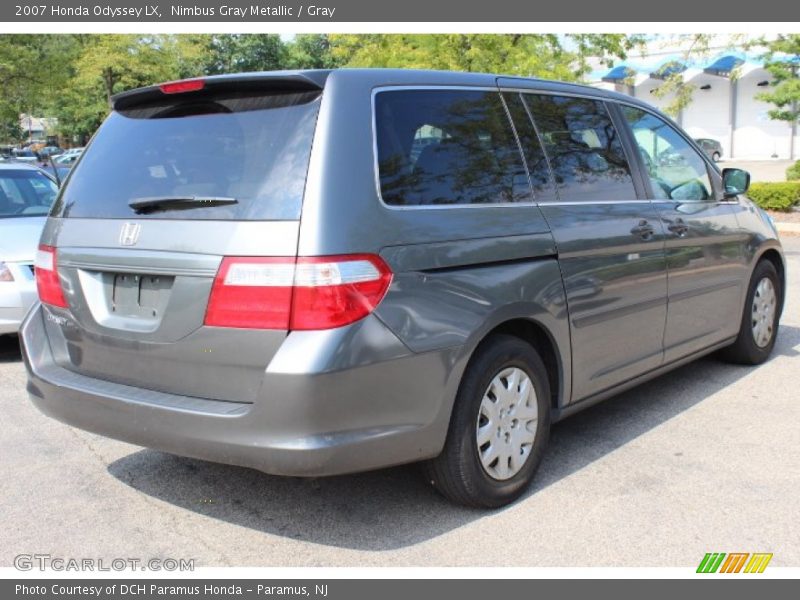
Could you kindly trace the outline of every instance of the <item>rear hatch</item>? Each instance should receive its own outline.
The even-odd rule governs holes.
[[[78,162],[55,205],[43,237],[43,264],[48,265],[47,246],[55,247],[53,259],[66,300],[64,308],[46,307],[55,316],[46,320],[51,345],[58,365],[91,377],[164,392],[219,400],[254,401],[266,367],[288,332],[279,328],[217,327],[204,325],[212,287],[224,256],[295,257],[306,176],[324,79],[286,74],[271,77],[217,78],[181,82],[139,90],[116,97],[114,109]]]

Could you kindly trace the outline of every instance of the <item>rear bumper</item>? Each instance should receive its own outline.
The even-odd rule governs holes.
[[[60,367],[54,362],[44,325],[44,309],[40,304],[27,316],[21,331],[23,354],[29,376],[28,391],[33,404],[46,415],[73,426],[127,442],[185,456],[254,468],[271,474],[301,476],[324,476],[368,470],[429,458],[441,452],[457,383],[456,349],[413,355],[402,347],[404,354],[374,363],[330,371],[321,368],[318,354],[303,365],[303,345],[315,340],[299,338],[287,343],[288,358],[279,352],[266,371],[259,398],[253,403],[220,401],[168,394],[91,378]],[[394,337],[376,318],[361,327],[374,343],[376,332]]]

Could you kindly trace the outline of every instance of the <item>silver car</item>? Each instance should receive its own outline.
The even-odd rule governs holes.
[[[778,236],[767,215],[746,198],[749,176],[739,169],[720,170],[675,123],[639,99],[578,85],[482,74],[392,70],[336,70],[231,75],[173,82],[116,95],[112,110],[63,187],[42,234],[35,264],[41,303],[23,323],[22,338],[31,399],[42,412],[76,427],[163,451],[293,476],[333,475],[422,461],[426,480],[454,502],[491,508],[510,502],[524,491],[544,454],[551,423],[686,362],[718,350],[729,360],[752,365],[767,360],[775,343],[785,287],[785,265]]]
[[[36,285],[33,270],[33,265],[38,243],[49,211],[58,191],[56,184],[39,169],[22,163],[0,162],[0,335],[17,333],[25,314],[37,298]]]

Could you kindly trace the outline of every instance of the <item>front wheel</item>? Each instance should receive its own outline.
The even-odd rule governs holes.
[[[712,155],[712,160],[715,162],[719,162],[721,158],[721,154],[718,152],[714,152]]]
[[[425,477],[442,494],[455,503],[478,508],[496,508],[512,502],[528,487],[540,462],[548,440],[550,423],[550,392],[547,375],[543,362],[534,348],[519,338],[507,335],[497,335],[487,340],[479,349],[467,368],[457,395],[445,447],[440,455],[424,464]]]
[[[755,268],[749,285],[747,299],[737,339],[732,345],[723,350],[722,356],[733,363],[752,365],[760,364],[767,360],[773,349],[778,331],[781,293],[781,283],[774,265],[768,260],[762,260]]]

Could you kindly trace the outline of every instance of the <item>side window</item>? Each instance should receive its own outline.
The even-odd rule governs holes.
[[[0,180],[0,189],[11,204],[20,205],[25,205],[25,200],[22,196],[19,187],[14,178],[4,178]]]
[[[396,90],[379,92],[375,98],[377,155],[381,196],[386,204],[399,206],[511,203],[531,201],[527,175],[518,146],[499,93],[491,92],[441,89],[437,90]]]
[[[585,98],[531,94],[525,93],[524,97],[538,129],[550,160],[560,199],[564,201],[617,201],[632,200],[637,198],[631,175],[630,168],[617,132],[603,102]]]
[[[681,201],[700,201],[712,199],[712,188],[706,164],[703,159],[676,130],[665,121],[643,110],[628,106],[622,106],[622,111],[633,132],[642,159],[649,176],[655,199],[669,199]]]
[[[520,94],[514,93],[504,93],[503,95],[514,125],[525,156],[536,201],[542,202],[555,201],[556,197],[546,157],[538,136]]]

